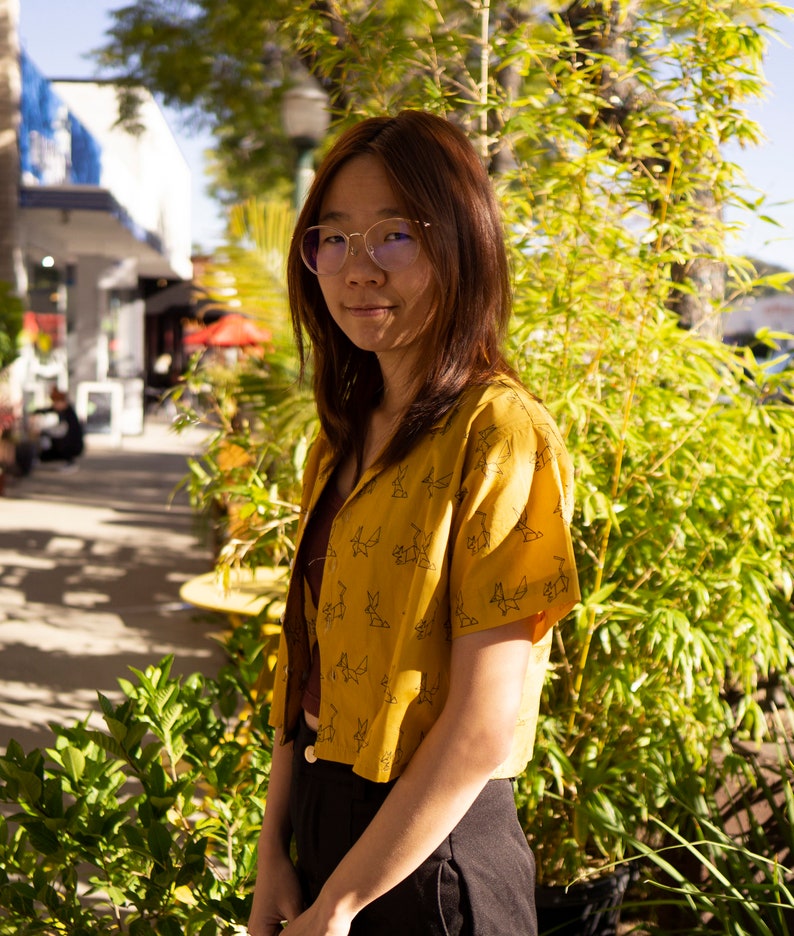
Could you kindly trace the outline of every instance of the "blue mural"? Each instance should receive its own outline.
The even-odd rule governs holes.
[[[23,50],[21,58],[22,91],[21,100],[20,157],[22,184],[26,186],[100,185],[102,158],[101,146],[52,89],[50,85]]]

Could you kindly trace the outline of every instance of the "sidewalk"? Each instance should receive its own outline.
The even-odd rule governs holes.
[[[221,621],[182,603],[178,591],[183,582],[211,568],[211,555],[194,534],[194,518],[183,491],[169,504],[173,490],[187,472],[186,456],[200,450],[204,432],[195,428],[176,436],[159,415],[148,420],[142,436],[125,438],[119,448],[112,448],[99,436],[88,436],[87,450],[73,474],[39,465],[29,477],[12,479],[0,501],[0,753],[13,737],[27,749],[51,744],[50,722],[68,723],[92,713],[91,723],[99,725],[97,690],[119,701],[122,697],[117,680],[130,675],[127,667],[145,668],[170,653],[175,656],[173,673],[216,673],[225,655],[212,637]]]

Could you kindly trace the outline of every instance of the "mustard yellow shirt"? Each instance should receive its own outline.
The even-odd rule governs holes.
[[[571,465],[559,432],[547,409],[518,384],[507,378],[465,391],[454,407],[398,465],[366,471],[332,524],[318,607],[314,608],[300,574],[300,544],[307,520],[335,466],[322,433],[314,444],[306,467],[295,565],[283,626],[270,720],[290,738],[294,732],[314,644],[319,641],[322,668],[317,757],[351,765],[357,774],[380,783],[398,777],[442,710],[449,690],[451,641],[466,634],[521,620],[541,612],[533,637],[533,649],[511,752],[494,777],[512,777],[522,772],[531,756],[554,623],[580,598],[569,527],[573,511]]]

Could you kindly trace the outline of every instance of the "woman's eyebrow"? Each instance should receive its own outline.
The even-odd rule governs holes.
[[[348,212],[337,210],[325,211],[318,219],[318,223],[340,222],[349,221],[351,216]],[[382,216],[383,219],[404,217],[404,212],[395,207],[385,207],[375,212],[375,214]]]

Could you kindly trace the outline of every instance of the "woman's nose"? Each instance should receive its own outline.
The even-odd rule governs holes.
[[[344,268],[346,281],[352,284],[364,282],[382,282],[385,276],[385,271],[374,262],[367,249],[363,235],[352,235],[358,239],[355,243],[351,238]]]

